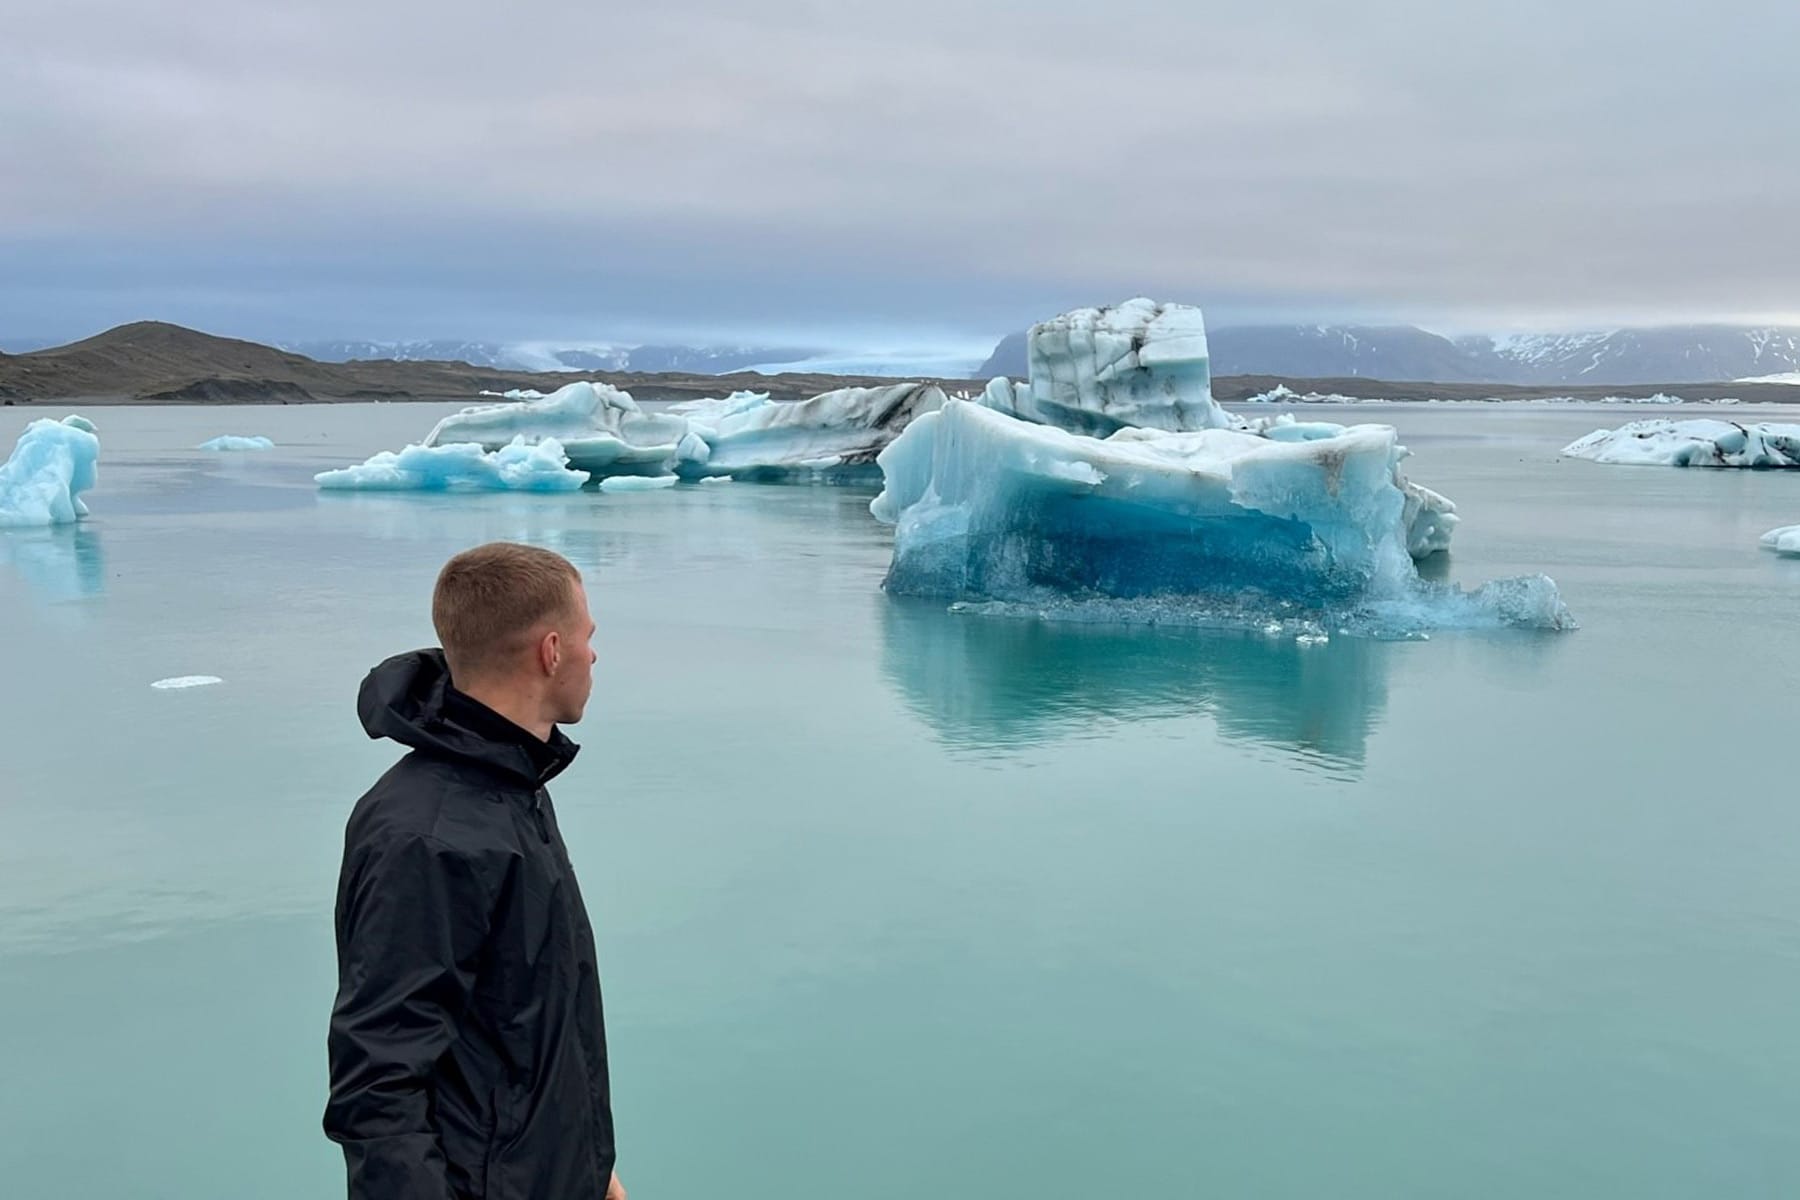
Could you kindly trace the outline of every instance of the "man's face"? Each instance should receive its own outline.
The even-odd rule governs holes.
[[[598,657],[591,644],[597,627],[590,614],[584,587],[578,583],[574,587],[575,602],[568,617],[558,627],[560,654],[551,682],[551,694],[555,703],[555,721],[560,724],[572,724],[581,720],[593,686],[593,667]]]

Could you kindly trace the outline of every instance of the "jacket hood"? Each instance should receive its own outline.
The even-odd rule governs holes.
[[[570,764],[580,748],[555,728],[545,742],[452,687],[447,663],[441,649],[424,649],[393,656],[373,668],[364,679],[358,695],[358,716],[370,739],[388,738],[412,749],[481,766],[533,787],[547,783]]]

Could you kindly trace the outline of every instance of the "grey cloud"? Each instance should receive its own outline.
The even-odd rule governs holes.
[[[205,0],[158,12],[122,0],[30,1],[0,51],[0,159],[23,167],[0,180],[0,321],[36,303],[78,306],[102,297],[244,293],[299,321],[305,296],[354,313],[358,296],[407,296],[407,321],[629,319],[731,323],[787,311],[794,318],[1010,326],[1050,305],[1147,292],[1243,311],[1388,312],[1461,319],[1535,313],[1545,320],[1800,311],[1800,241],[1785,231],[1800,194],[1800,160],[1784,127],[1800,96],[1787,59],[1800,19],[1787,3],[1676,5],[1523,1],[1501,9],[1432,4],[942,3],[617,4],[331,3],[284,11]],[[388,305],[368,299],[359,320],[395,320]]]

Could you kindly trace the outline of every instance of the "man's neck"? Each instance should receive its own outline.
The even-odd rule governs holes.
[[[532,698],[521,695],[515,690],[478,681],[467,686],[455,685],[463,693],[519,727],[529,732],[540,741],[548,742],[555,724],[541,715],[541,709]]]

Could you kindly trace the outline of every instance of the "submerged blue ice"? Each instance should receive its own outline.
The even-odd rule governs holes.
[[[45,418],[32,421],[25,429],[8,460],[0,466],[0,527],[45,526],[72,522],[88,513],[79,493],[91,489],[96,483],[99,443],[93,423],[74,414],[61,421]]]

